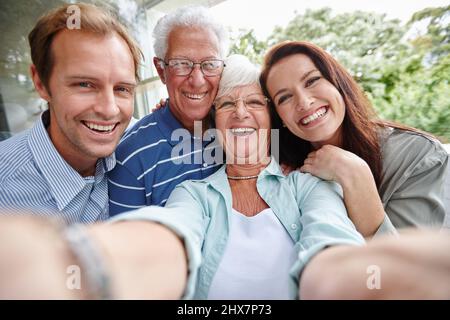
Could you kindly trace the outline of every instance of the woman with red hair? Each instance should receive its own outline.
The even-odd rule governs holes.
[[[292,168],[300,167],[301,171],[310,173],[326,180],[334,180],[342,186],[347,210],[358,231],[367,237],[383,233],[395,233],[397,228],[412,226],[416,227],[423,226],[440,227],[444,219],[443,185],[448,163],[448,154],[439,142],[431,136],[416,129],[375,119],[370,103],[357,83],[344,68],[326,51],[308,42],[288,41],[274,46],[266,55],[260,80],[266,96],[271,97],[273,108],[273,128],[280,129],[280,162]]]

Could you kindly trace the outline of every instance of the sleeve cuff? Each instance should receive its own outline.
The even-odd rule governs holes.
[[[299,282],[302,272],[308,262],[317,254],[321,251],[328,247],[341,245],[354,246],[361,245],[359,246],[363,246],[366,244],[363,242],[359,244],[352,240],[342,240],[336,241],[330,240],[332,241],[325,241],[312,246],[308,249],[305,249],[300,243],[300,250],[298,254],[298,258],[294,265],[290,270],[290,274],[294,281],[294,287],[298,295]],[[301,297],[296,296],[300,299]]]
[[[377,238],[381,236],[385,236],[388,235],[398,237],[398,233],[396,229],[392,223],[386,213],[383,221],[375,233],[372,238],[373,239]]]

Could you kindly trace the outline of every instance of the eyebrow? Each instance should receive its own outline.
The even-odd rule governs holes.
[[[304,81],[310,74],[316,71],[320,71],[316,69],[313,69],[303,74],[300,79],[300,82]],[[276,92],[276,94],[274,96],[274,101],[277,96],[278,95],[288,90],[288,89],[283,88]]]
[[[67,77],[67,79],[72,80],[88,80],[96,82],[97,81],[98,83],[99,79],[98,78],[86,76],[80,75],[73,75],[75,76],[71,76]],[[119,84],[135,87],[137,86],[137,83],[134,81],[120,81]]]

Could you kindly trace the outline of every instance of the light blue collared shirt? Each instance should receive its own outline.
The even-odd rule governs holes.
[[[89,223],[108,219],[108,196],[106,172],[111,170],[115,165],[115,157],[112,155],[97,162],[95,176],[83,177],[64,160],[55,148],[49,137],[45,127],[49,122],[49,114],[46,110],[32,128],[24,132],[14,136],[0,143],[0,209],[24,210],[30,210],[34,213],[44,215],[57,215],[63,218],[68,224],[75,223]]]
[[[276,161],[272,159],[271,163],[260,173],[257,183],[258,192],[273,211],[295,244],[298,259],[290,271],[290,298],[297,298],[300,273],[307,262],[316,254],[327,246],[338,245],[364,245],[364,239],[356,230],[348,216],[342,198],[342,189],[338,184],[321,180],[311,175],[296,171],[285,177]],[[116,216],[112,221],[131,220],[148,220],[158,222],[170,228],[184,240],[189,262],[189,276],[184,298],[206,299],[213,278],[221,261],[228,239],[232,210],[232,196],[225,170],[226,166],[222,166],[216,173],[205,179],[186,181],[177,186],[170,196],[165,208],[152,206]]]

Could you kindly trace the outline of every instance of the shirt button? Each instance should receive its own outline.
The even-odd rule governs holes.
[[[297,224],[291,224],[291,228],[294,230],[298,229],[297,228]]]

